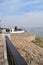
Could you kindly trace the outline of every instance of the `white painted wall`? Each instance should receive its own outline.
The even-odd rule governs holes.
[[[24,33],[26,31],[13,31],[10,33]]]
[[[2,29],[2,33],[6,32],[5,28],[3,31]]]

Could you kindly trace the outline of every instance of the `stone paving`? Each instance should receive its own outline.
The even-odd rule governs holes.
[[[13,34],[11,35],[11,40],[13,44],[16,47],[19,53],[21,54],[21,55],[27,63],[28,65],[43,65],[43,48],[40,47],[31,42],[31,41],[29,41],[30,39],[32,40],[30,36],[32,35],[27,35],[27,33],[26,34],[25,33],[24,34]],[[34,36],[33,36],[34,37]],[[29,38],[30,37],[30,38]]]
[[[0,34],[0,65],[4,65],[4,41],[2,37],[2,34]]]
[[[8,36],[10,39],[10,32],[9,34],[5,33],[2,34],[4,41],[4,58],[5,62],[4,65],[8,65],[7,53],[6,48],[5,36]]]

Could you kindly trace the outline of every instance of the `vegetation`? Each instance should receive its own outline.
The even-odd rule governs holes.
[[[38,37],[36,37],[34,41],[31,41],[34,43],[43,48],[43,39]]]

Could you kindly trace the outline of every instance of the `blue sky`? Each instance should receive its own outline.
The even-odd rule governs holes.
[[[2,25],[6,26],[6,23],[8,27],[8,22],[10,27],[10,21],[13,27],[15,23],[15,25],[18,25],[19,26],[20,25],[21,26],[21,23],[23,27],[24,25],[27,26],[28,25],[28,26],[34,26],[35,25],[35,26],[42,26],[43,23],[43,0],[0,0],[0,18],[2,18],[3,21],[7,21],[7,23],[5,22],[5,24]],[[28,16],[29,18],[27,19],[27,17],[26,16]],[[39,24],[38,23],[41,23],[41,25]],[[18,17],[21,17],[20,19]],[[26,18],[26,21],[24,20]],[[28,25],[28,24],[31,24],[31,25]],[[29,20],[32,19],[31,21]],[[28,23],[27,25],[26,22]],[[39,18],[37,19],[37,17]],[[40,20],[42,20],[42,22]],[[34,25],[32,23],[34,23]],[[12,17],[12,20],[11,20]],[[13,24],[12,21],[13,21]],[[36,17],[34,18],[34,17]],[[13,19],[13,18],[15,18]],[[40,18],[40,20],[39,19]],[[34,19],[36,19],[34,20]],[[21,22],[21,21],[23,21]],[[36,22],[36,21],[38,21]],[[30,22],[32,22],[30,23]],[[35,23],[37,23],[35,24]],[[40,16],[41,15],[41,16]],[[30,16],[30,17],[29,16]],[[31,17],[31,18],[30,18]],[[24,18],[24,19],[23,19]],[[33,18],[33,19],[32,18]],[[10,20],[9,20],[10,19]],[[35,20],[36,20],[36,21]],[[14,22],[15,21],[15,22]],[[39,22],[40,21],[40,22]],[[38,22],[38,23],[37,22]],[[25,24],[24,24],[25,23]]]
[[[9,16],[12,15],[10,16],[17,15],[24,13],[36,11],[43,11],[43,0],[0,0],[0,17],[7,16]]]

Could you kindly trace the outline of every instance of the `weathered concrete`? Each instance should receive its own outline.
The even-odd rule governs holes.
[[[5,62],[4,65],[8,65],[7,53],[6,46],[5,36],[8,35],[6,36],[10,37],[10,34],[3,33],[2,35],[4,40],[4,58]]]
[[[0,64],[3,65],[4,65],[4,41],[1,33],[0,36]]]
[[[7,54],[9,62],[9,65],[27,65],[27,63],[26,62],[16,49],[12,43],[7,36],[5,37],[6,39],[7,51],[8,54]]]
[[[13,43],[13,44],[21,55],[26,61],[28,64],[33,65],[43,65],[43,48],[40,47],[31,42],[32,41],[31,37],[32,35],[28,34],[30,35],[26,34],[13,34],[11,35],[11,39]],[[31,41],[28,40],[30,40],[31,38]],[[33,36],[33,37],[34,37],[35,36]],[[29,39],[29,37],[30,37],[30,38]],[[34,40],[34,39],[33,38],[33,40]]]

